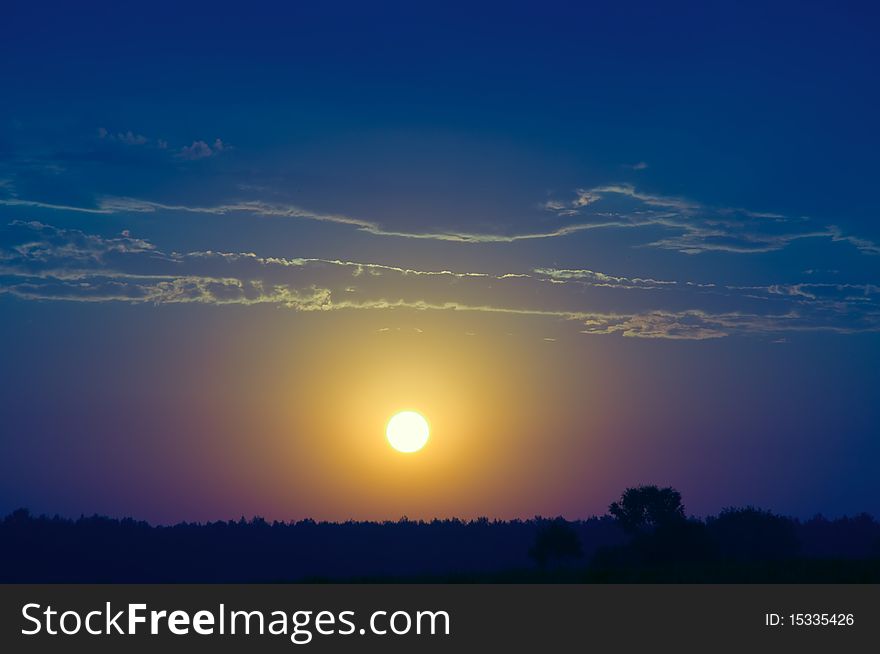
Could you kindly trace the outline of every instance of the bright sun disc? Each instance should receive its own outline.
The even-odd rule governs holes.
[[[389,420],[386,430],[386,437],[393,448],[404,453],[415,452],[423,448],[429,437],[429,426],[425,418],[415,411],[404,411],[396,414]]]

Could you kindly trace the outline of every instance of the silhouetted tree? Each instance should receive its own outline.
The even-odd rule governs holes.
[[[583,554],[580,541],[576,532],[562,517],[542,525],[536,535],[535,543],[529,551],[529,556],[539,564],[543,566],[553,561],[562,562],[576,558],[580,558]]]
[[[639,534],[634,540],[631,546],[635,551],[642,562],[649,564],[691,563],[700,562],[713,558],[716,550],[706,527],[701,521],[694,519],[681,519],[662,523],[652,531]]]
[[[11,526],[22,525],[26,525],[30,523],[31,519],[30,511],[26,508],[18,508],[4,518],[4,523]]]
[[[609,513],[617,519],[624,530],[631,535],[685,521],[685,515],[680,493],[671,487],[659,488],[655,485],[644,485],[633,488],[629,488],[624,491],[619,501],[613,502],[609,507]]]
[[[798,554],[809,557],[828,557],[833,556],[849,558],[862,558],[869,557],[880,558],[880,525],[869,515],[861,514],[853,517],[843,516],[831,521],[819,515],[803,523],[795,523],[801,547]],[[876,542],[877,547],[871,547]]]
[[[754,561],[790,559],[798,552],[798,541],[794,521],[784,517],[752,507],[744,508],[726,508],[716,517],[707,519],[707,526],[722,558]]]

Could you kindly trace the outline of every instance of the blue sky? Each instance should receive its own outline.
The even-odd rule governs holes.
[[[878,10],[869,3],[705,3],[395,4],[85,4],[11,3],[0,30],[0,302],[5,400],[3,511],[23,503],[47,511],[137,513],[160,521],[244,512],[348,517],[485,513],[504,515],[599,513],[623,486],[656,481],[680,486],[699,512],[750,502],[797,514],[879,511],[876,475],[880,241],[877,210]],[[225,380],[217,398],[241,394],[239,340],[265,346],[327,355],[316,376],[329,385],[350,373],[345,364],[380,337],[392,368],[422,352],[427,375],[444,352],[473,355],[445,380],[451,388],[470,365],[511,366],[522,376],[524,419],[514,433],[502,434],[499,399],[473,420],[513,451],[505,471],[521,475],[528,460],[539,466],[515,491],[498,482],[467,478],[473,501],[426,487],[410,506],[383,496],[350,510],[341,491],[302,485],[323,498],[313,507],[279,493],[281,480],[252,495],[211,493],[187,510],[149,490],[160,482],[193,494],[187,472],[160,472],[162,456],[187,460],[216,429],[230,448],[206,469],[233,488],[252,479],[241,469],[230,470],[237,434],[182,403],[203,374]],[[34,473],[100,451],[89,483]],[[557,458],[535,459],[533,434],[558,415]],[[618,391],[589,415],[574,389],[603,385]],[[156,439],[157,425],[143,419],[120,436],[119,419],[127,414],[164,416],[171,444]],[[247,402],[237,409],[245,422],[259,411],[259,367],[254,364]],[[275,435],[254,445],[254,470],[278,455]],[[600,443],[611,472],[585,482]],[[139,481],[120,491],[117,476],[128,470]],[[308,383],[277,380],[298,398]],[[289,439],[302,439],[302,424],[289,424]]]

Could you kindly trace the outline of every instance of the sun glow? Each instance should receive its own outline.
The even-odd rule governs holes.
[[[427,442],[429,437],[429,426],[425,418],[415,411],[403,411],[396,414],[389,420],[386,430],[386,437],[392,447],[396,450],[403,453],[412,453],[421,450]]]

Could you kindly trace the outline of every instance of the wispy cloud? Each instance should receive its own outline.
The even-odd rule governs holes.
[[[67,211],[79,213],[100,214],[108,214],[115,213],[111,210],[98,207],[86,207],[22,199],[15,197],[8,197],[6,198],[0,198],[0,205],[4,206],[21,207],[27,207],[60,211]]]
[[[283,218],[342,224],[377,236],[476,244],[502,243],[559,238],[592,230],[651,228],[655,233],[659,228],[668,234],[642,243],[641,247],[671,250],[690,255],[717,252],[736,254],[766,253],[783,249],[794,242],[806,239],[825,239],[833,243],[846,243],[863,254],[880,255],[880,244],[846,233],[837,225],[822,226],[803,218],[791,218],[777,213],[756,211],[732,207],[710,207],[686,198],[643,192],[628,184],[613,184],[575,190],[572,198],[565,202],[554,199],[546,201],[541,207],[562,217],[580,216],[578,221],[542,229],[523,229],[500,233],[437,229],[422,231],[395,229],[380,222],[337,213],[318,212],[294,205],[251,200],[199,205],[160,202],[128,197],[103,197],[94,208],[56,204],[10,197],[0,199],[0,205],[19,206],[100,214],[171,212],[213,215],[239,214],[260,217]],[[216,153],[219,146],[215,144],[211,152]],[[201,158],[194,153],[190,158]]]
[[[98,210],[103,213],[139,213],[164,211],[216,215],[239,213],[263,217],[280,218],[291,218],[348,225],[368,233],[380,236],[468,243],[499,243],[559,237],[581,231],[612,226],[629,226],[618,221],[598,222],[569,225],[549,230],[509,234],[500,234],[454,231],[437,231],[419,232],[388,229],[375,222],[340,214],[322,213],[287,204],[273,204],[260,201],[247,201],[201,206],[162,203],[125,197],[108,197],[99,201]]]
[[[567,281],[574,280],[596,286],[615,288],[631,288],[654,289],[666,286],[676,286],[679,282],[667,280],[659,280],[651,278],[633,278],[611,275],[591,270],[577,269],[535,268],[534,273],[547,277],[554,281]]]
[[[195,160],[207,158],[217,155],[229,149],[228,145],[224,143],[221,139],[217,138],[211,145],[202,140],[193,141],[191,145],[181,148],[177,155],[180,158],[188,160]]]
[[[67,261],[103,263],[107,254],[132,254],[155,253],[155,247],[148,241],[132,237],[128,231],[123,231],[119,236],[105,237],[85,233],[79,230],[58,228],[35,221],[14,221],[9,225],[32,237],[12,246],[11,250],[21,257],[22,261],[39,262]]]
[[[757,211],[734,207],[712,207],[690,199],[644,192],[629,184],[609,184],[586,189],[576,189],[573,199],[564,202],[551,198],[543,207],[562,216],[589,215],[583,211],[584,207],[595,211],[592,215],[599,220],[595,224],[611,227],[648,227],[661,228],[669,232],[667,236],[644,243],[643,247],[672,250],[691,255],[715,252],[738,254],[766,253],[783,249],[796,241],[807,239],[827,239],[832,242],[848,243],[864,254],[880,254],[880,245],[869,240],[844,233],[837,225],[820,225],[801,217],[795,218],[772,212]],[[608,216],[616,216],[617,221],[609,221]]]
[[[129,146],[146,146],[160,150],[170,150],[169,140],[162,138],[152,138],[130,130],[113,132],[104,127],[99,127],[96,132],[99,140]],[[213,142],[202,140],[194,140],[191,144],[179,148],[174,151],[174,156],[180,159],[193,161],[213,157],[231,149],[230,145],[219,138],[215,138]]]
[[[144,135],[135,133],[130,130],[123,132],[112,133],[103,126],[97,129],[99,139],[110,141],[115,141],[127,145],[146,145],[150,140]]]
[[[541,206],[545,210],[556,214],[560,216],[572,216],[580,214],[582,209],[600,200],[601,196],[589,190],[583,189],[576,189],[574,199],[563,201],[552,199],[547,201]]]
[[[751,334],[776,338],[787,332],[820,331],[843,333],[880,330],[880,286],[868,284],[799,283],[740,286],[622,276],[587,270],[542,268],[498,274],[471,271],[421,270],[387,264],[329,259],[266,257],[247,252],[166,252],[127,232],[108,237],[32,222],[15,221],[5,228],[0,255],[0,292],[25,300],[159,304],[193,303],[279,306],[299,311],[392,310],[476,312],[564,321],[586,334],[613,334],[643,339],[708,340],[739,334]],[[613,295],[584,295],[583,287],[593,288]],[[638,302],[632,303],[632,292],[638,292]],[[719,297],[726,307],[718,309]]]

